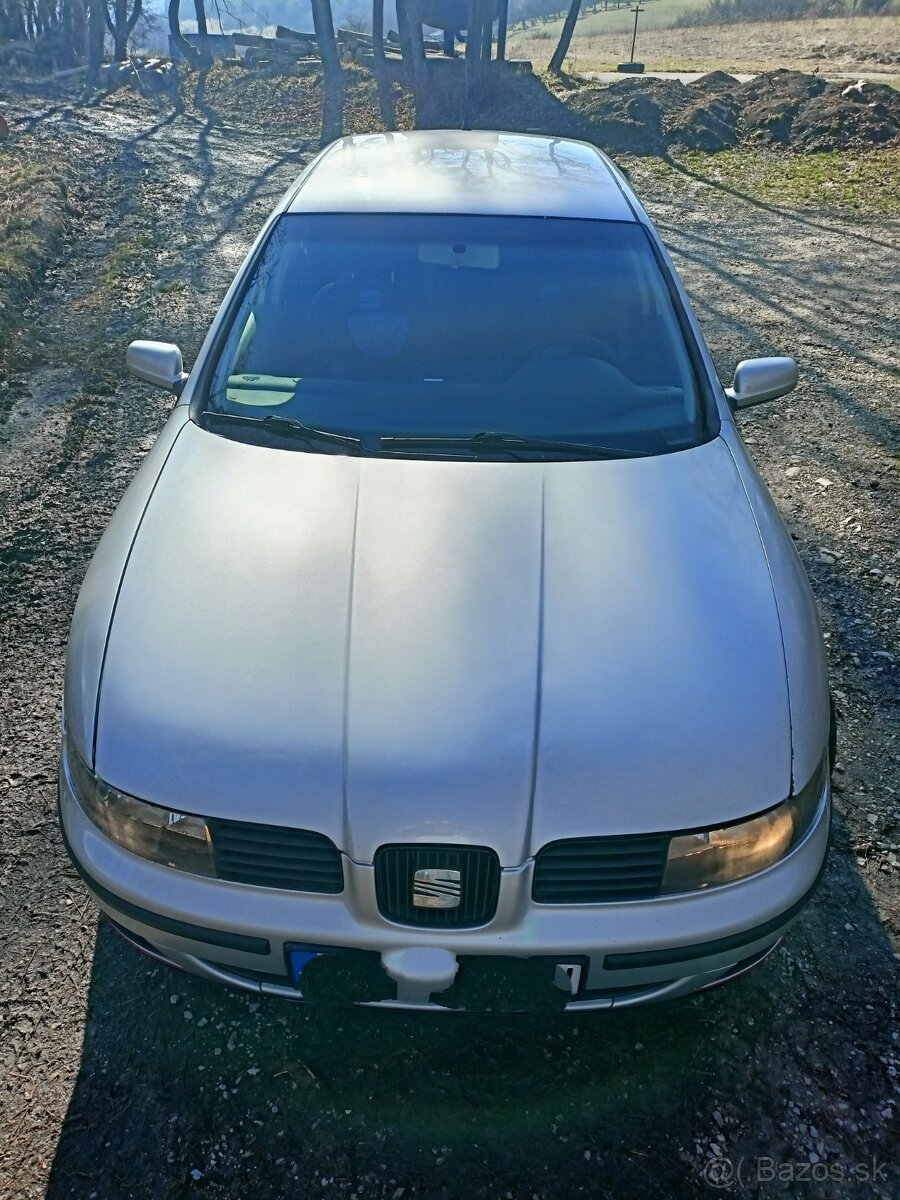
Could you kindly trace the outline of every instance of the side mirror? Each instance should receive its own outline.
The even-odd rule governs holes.
[[[179,395],[188,377],[184,371],[182,353],[177,345],[161,342],[140,340],[132,342],[127,348],[126,357],[126,366],[129,372],[145,382],[162,387]]]
[[[794,359],[789,357],[769,357],[741,361],[736,368],[732,386],[725,391],[733,409],[744,409],[783,396],[795,388],[798,381],[798,368]]]

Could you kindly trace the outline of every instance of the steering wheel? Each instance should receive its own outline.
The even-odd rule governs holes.
[[[537,346],[529,346],[514,358],[512,370],[514,372],[524,365],[536,359],[554,354],[594,358],[603,360],[616,367],[616,356],[611,347],[600,338],[587,334],[574,334],[571,336]]]

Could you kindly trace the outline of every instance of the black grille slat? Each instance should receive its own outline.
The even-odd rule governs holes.
[[[322,835],[273,826],[267,827],[266,837],[255,831],[245,833],[241,830],[223,829],[223,822],[216,819],[216,837],[224,844],[248,848],[277,846],[287,848],[305,849],[316,853],[332,845],[329,840]]]
[[[291,890],[333,894],[343,891],[343,875],[340,855],[335,845],[323,834],[291,828],[225,820],[216,818],[208,821],[217,876],[230,881]]]
[[[380,847],[374,859],[376,894],[379,909],[386,918],[399,923],[430,928],[462,928],[485,924],[494,917],[499,893],[500,865],[495,851],[482,847],[396,845]],[[429,868],[456,870],[460,872],[460,904],[454,908],[438,908],[420,907],[413,904],[412,888],[415,872]]]
[[[311,853],[302,848],[290,849],[274,843],[269,847],[257,846],[245,848],[235,844],[221,844],[217,842],[217,851],[223,854],[245,859],[248,861],[301,863],[313,866],[317,864],[330,862],[334,853]]]
[[[571,880],[557,877],[543,878],[539,879],[539,888],[542,894],[546,894],[548,890],[577,894],[588,893],[598,888],[625,890],[652,890],[655,895],[658,887],[659,873],[649,876],[643,876],[635,878],[608,878],[597,875]]]
[[[581,853],[577,855],[559,854],[553,853],[553,860],[566,869],[576,869],[580,867],[595,867],[597,863],[609,864],[610,868],[617,866],[625,868],[647,866],[653,866],[659,861],[659,854],[655,852],[651,854],[640,854],[636,853],[616,855],[599,853],[594,855]]]
[[[575,866],[575,868],[568,868],[557,866],[545,866],[541,870],[541,875],[550,878],[560,878],[560,880],[575,880],[586,877],[591,878],[600,870],[609,878],[624,878],[624,880],[633,880],[647,876],[652,879],[658,869],[658,863],[651,866],[609,866],[605,863],[598,862],[588,866]]]
[[[312,877],[304,873],[294,873],[288,874],[276,872],[245,871],[238,868],[228,867],[220,872],[219,877],[226,880],[258,886],[299,892],[336,894],[342,890],[333,877],[323,878]]]
[[[574,839],[548,844],[536,856],[531,896],[536,902],[546,904],[595,903],[654,898],[658,895],[667,857],[670,834],[653,835],[624,835],[615,837]]]

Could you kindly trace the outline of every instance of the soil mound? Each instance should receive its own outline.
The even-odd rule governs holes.
[[[591,122],[597,141],[609,150],[658,155],[670,145],[715,152],[743,143],[760,144],[804,152],[843,149],[861,150],[900,143],[900,92],[879,83],[832,84],[817,76],[795,71],[779,70],[762,74],[742,84],[722,71],[713,72],[691,83],[647,77],[621,80],[607,86],[588,82],[567,90],[565,104]]]
[[[693,100],[684,108],[671,115],[666,123],[667,140],[668,144],[678,144],[687,148],[715,152],[734,146],[740,140],[740,107],[733,95],[722,90],[711,92],[699,99]]]
[[[757,141],[770,144],[790,145],[793,122],[800,110],[827,88],[827,82],[817,76],[786,69],[760,75],[738,87],[736,97],[741,106],[743,129]]]
[[[732,90],[738,86],[738,81],[732,76],[722,70],[716,70],[702,76],[692,83],[691,87],[697,90],[718,92]]]
[[[883,84],[865,84],[862,88],[852,85],[832,85],[808,102],[798,113],[793,123],[790,143],[796,150],[813,151],[836,149],[864,149],[900,142],[900,91]]]
[[[639,154],[659,154],[665,150],[666,137],[663,125],[666,115],[685,106],[688,101],[687,87],[679,81],[648,78],[623,79],[606,87],[593,86],[572,90],[566,96],[566,104],[572,110],[585,116],[595,128],[595,137],[605,148],[615,152],[629,152]]]

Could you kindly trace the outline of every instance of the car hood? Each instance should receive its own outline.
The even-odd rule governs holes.
[[[778,613],[755,521],[728,448],[721,439],[675,454],[636,460],[538,463],[367,459],[249,446],[188,425],[178,439],[143,518],[124,575],[109,636],[98,707],[96,770],[116,788],[182,811],[320,830],[356,861],[369,862],[379,845],[391,842],[459,842],[494,847],[505,866],[516,865],[556,838],[690,828],[747,816],[785,798],[790,790],[790,718]]]

